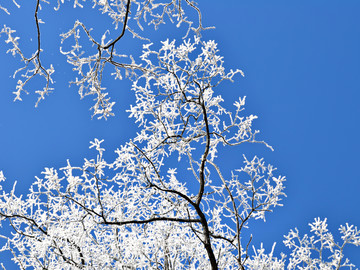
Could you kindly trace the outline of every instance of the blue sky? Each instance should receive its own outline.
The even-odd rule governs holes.
[[[360,15],[360,1],[306,0],[300,1],[270,0],[230,0],[226,1],[204,0],[199,2],[205,25],[215,25],[216,29],[203,34],[204,39],[216,39],[227,68],[240,68],[245,72],[245,78],[238,78],[234,84],[226,83],[221,88],[223,98],[230,104],[239,96],[247,96],[246,113],[259,115],[254,128],[261,130],[260,138],[265,140],[275,148],[274,153],[258,145],[246,146],[230,153],[224,153],[224,161],[230,169],[238,167],[243,153],[256,154],[278,167],[278,173],[287,176],[285,205],[268,215],[266,223],[257,222],[251,223],[254,244],[264,243],[265,248],[271,248],[273,241],[277,242],[277,253],[288,252],[281,242],[290,229],[297,227],[303,233],[309,233],[308,225],[315,217],[328,218],[329,227],[337,238],[337,228],[346,222],[360,226],[360,163],[360,130],[358,118],[360,114]],[[89,141],[95,138],[104,139],[108,159],[113,157],[112,150],[133,136],[136,131],[136,126],[124,111],[134,99],[128,81],[106,81],[106,85],[113,89],[110,93],[117,103],[115,109],[116,116],[106,121],[91,119],[91,98],[80,100],[75,87],[69,87],[67,82],[75,76],[58,49],[60,40],[58,34],[67,30],[78,16],[95,27],[95,33],[101,33],[109,21],[97,17],[92,9],[74,9],[68,2],[58,14],[45,6],[39,14],[47,24],[42,26],[45,64],[53,63],[56,70],[55,79],[55,91],[35,109],[34,105],[37,97],[31,92],[38,82],[29,85],[29,96],[24,96],[23,102],[12,102],[16,81],[10,78],[18,63],[13,57],[3,52],[8,48],[1,36],[0,69],[0,165],[8,181],[5,185],[9,188],[14,180],[18,180],[18,192],[26,194],[28,188],[44,167],[63,167],[69,158],[73,164],[81,164],[83,158],[93,154],[89,150]],[[33,22],[33,3],[19,1],[23,9],[11,8],[13,17],[0,12],[1,21],[17,30],[21,43],[29,54],[35,49],[35,26]],[[172,26],[167,26],[156,32],[150,32],[155,41],[168,36],[172,39],[179,36]],[[344,251],[355,265],[360,266],[360,248],[348,248]],[[138,54],[129,35],[121,44],[129,53]]]

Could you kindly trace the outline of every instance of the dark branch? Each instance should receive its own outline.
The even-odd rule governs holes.
[[[105,45],[104,49],[108,49],[108,48],[112,47],[111,54],[112,55],[114,45],[124,36],[127,24],[129,12],[130,12],[130,4],[131,0],[129,0],[127,1],[125,17],[123,25],[123,28],[121,33],[116,39],[106,46]]]
[[[121,221],[122,222],[116,221],[105,221],[100,223],[100,224],[113,225],[118,225],[120,226],[130,224],[145,224],[158,221],[169,221],[173,222],[190,223],[200,223],[200,219],[188,219],[180,218],[162,217],[155,217],[157,218],[152,218],[145,220],[139,220]]]

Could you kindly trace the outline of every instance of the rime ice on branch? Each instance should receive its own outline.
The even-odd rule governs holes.
[[[60,51],[67,57],[68,63],[74,66],[73,70],[79,75],[71,83],[79,87],[79,96],[95,95],[95,103],[92,109],[94,114],[100,118],[113,116],[112,108],[115,103],[111,101],[105,88],[102,84],[102,73],[106,65],[112,66],[114,70],[114,77],[121,80],[123,71],[125,76],[131,78],[137,75],[136,71],[143,72],[142,66],[135,63],[131,55],[126,55],[116,52],[116,45],[127,31],[140,40],[150,41],[148,37],[143,37],[142,33],[145,25],[151,25],[156,29],[167,21],[174,23],[179,27],[184,24],[187,28],[187,35],[192,31],[199,35],[202,30],[210,29],[212,27],[203,27],[201,13],[195,2],[187,0],[175,0],[159,2],[152,0],[137,1],[133,0],[103,0],[85,1],[73,0],[74,7],[82,8],[87,5],[98,9],[101,13],[110,17],[115,27],[111,33],[114,37],[105,42],[110,33],[110,29],[105,31],[100,41],[93,38],[90,30],[81,21],[76,21],[73,28],[66,33],[60,34],[62,38],[62,43],[72,35],[75,43],[70,50],[63,50],[60,46]],[[15,100],[21,100],[22,92],[29,93],[25,88],[29,81],[38,75],[46,80],[42,90],[34,90],[39,96],[35,106],[52,91],[53,80],[51,76],[55,71],[53,65],[46,69],[42,64],[40,55],[43,50],[43,44],[46,44],[46,38],[41,35],[40,23],[44,23],[39,16],[42,4],[50,4],[44,0],[37,0],[34,6],[36,31],[37,49],[30,57],[26,57],[19,45],[18,38],[11,35],[16,32],[5,25],[0,33],[7,36],[6,42],[12,47],[7,51],[19,56],[24,66],[14,71],[14,79],[17,75],[21,77],[17,82],[15,94]],[[88,40],[95,48],[94,52],[85,52],[79,49],[83,47],[79,42],[80,33],[79,27],[84,31]],[[195,13],[197,27],[193,27],[194,21],[189,19],[187,13]],[[58,11],[65,0],[58,0],[54,9]],[[0,5],[0,10],[10,14],[7,8]],[[13,0],[14,4],[19,8],[21,7]]]
[[[0,222],[3,227],[8,220],[13,234],[0,233],[5,242],[0,251],[10,251],[19,268],[50,269],[284,269],[315,269],[353,268],[350,262],[344,258],[343,249],[346,244],[360,245],[360,233],[355,226],[347,225],[339,227],[343,244],[338,244],[327,229],[325,220],[316,219],[310,226],[314,236],[301,238],[296,228],[287,235],[284,242],[292,251],[287,262],[284,253],[279,258],[274,255],[275,243],[269,254],[262,248],[250,248],[252,237],[246,237],[243,232],[251,227],[249,221],[257,219],[265,221],[265,215],[281,204],[284,193],[285,177],[274,174],[276,169],[257,156],[250,158],[243,156],[242,167],[228,171],[221,164],[218,149],[222,146],[239,151],[243,143],[260,143],[272,150],[271,146],[256,137],[259,132],[251,127],[257,116],[244,114],[245,97],[241,97],[233,103],[233,109],[225,108],[221,94],[222,81],[231,81],[243,73],[239,70],[225,71],[224,61],[218,51],[216,42],[203,40],[199,32],[203,30],[200,11],[193,1],[164,1],[96,0],[91,3],[110,17],[119,31],[113,39],[107,31],[99,42],[82,22],[76,21],[73,28],[61,35],[64,41],[75,40],[70,50],[60,49],[79,76],[72,82],[78,86],[81,97],[95,94],[94,116],[105,117],[112,115],[113,102],[102,85],[103,72],[106,65],[114,66],[114,77],[121,79],[123,75],[132,80],[132,90],[136,100],[127,111],[138,127],[138,134],[115,151],[117,157],[111,161],[104,160],[103,140],[94,139],[90,147],[96,151],[96,157],[84,160],[83,165],[73,166],[69,160],[66,167],[60,169],[46,168],[32,185],[27,196],[17,196],[14,186],[10,192],[3,191],[0,197]],[[141,30],[148,24],[158,27],[165,22],[165,16],[179,25],[184,23],[195,36],[178,42],[166,40],[159,45],[144,40],[142,55],[136,60],[130,56],[116,52],[116,44],[127,31],[140,38],[131,21]],[[49,85],[53,69],[43,69],[40,60],[40,40],[37,52],[29,59],[24,57],[10,28],[4,26],[1,34],[7,34],[7,42],[13,46],[8,52],[19,55],[25,63],[24,75],[28,80],[38,75],[43,76]],[[197,14],[198,27],[193,27],[184,10],[184,3]],[[84,32],[95,52],[83,51],[83,45],[79,42],[80,32]],[[81,7],[86,1],[74,0],[74,7]],[[59,0],[56,8],[60,9],[65,0]],[[175,166],[175,159],[182,161],[181,166]],[[0,183],[6,180],[0,170]],[[49,89],[40,93],[40,100]],[[323,254],[325,250],[331,254],[327,257]],[[26,69],[31,63],[35,69]],[[40,21],[36,17],[37,27]]]

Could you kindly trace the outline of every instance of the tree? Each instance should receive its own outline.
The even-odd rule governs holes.
[[[131,80],[136,101],[127,112],[139,126],[139,133],[127,143],[115,150],[117,158],[109,163],[103,156],[102,140],[95,139],[89,146],[97,151],[96,158],[86,159],[82,166],[74,166],[68,161],[67,166],[58,170],[46,167],[41,178],[37,178],[25,199],[15,194],[15,187],[9,192],[2,192],[0,203],[1,222],[8,221],[14,233],[10,236],[3,233],[6,243],[2,250],[11,252],[17,265],[23,269],[30,267],[48,269],[184,269],[299,269],[336,269],[353,266],[343,257],[343,247],[347,244],[360,245],[360,233],[356,227],[349,225],[341,226],[342,243],[338,244],[327,230],[326,220],[316,219],[310,226],[314,236],[301,237],[296,229],[288,234],[284,242],[292,251],[287,262],[284,254],[279,258],[274,256],[274,248],[269,254],[261,247],[252,251],[250,239],[242,236],[252,218],[265,220],[265,214],[281,204],[284,188],[285,177],[274,175],[275,168],[256,156],[251,158],[244,156],[244,166],[225,174],[219,162],[218,152],[221,147],[238,149],[239,144],[259,143],[271,149],[270,145],[256,138],[258,131],[252,129],[252,122],[258,117],[244,114],[245,96],[235,101],[233,110],[225,108],[218,90],[222,82],[244,74],[239,70],[225,71],[223,59],[219,54],[216,42],[202,39],[201,34],[206,28],[202,25],[200,9],[190,0],[161,2],[126,0],[118,1],[93,1],[93,5],[112,19],[118,35],[109,39],[107,30],[98,41],[84,23],[76,21],[73,28],[61,35],[64,44],[73,40],[69,49],[60,49],[79,76],[74,82],[81,96],[94,95],[93,115],[103,119],[113,116],[113,104],[101,80],[108,68],[112,68],[114,78],[121,79],[125,77]],[[37,0],[35,12],[38,48],[29,58],[25,56],[12,29],[4,25],[1,33],[10,45],[9,52],[21,59],[25,66],[15,72],[24,78],[17,83],[16,100],[20,100],[27,84],[37,76],[46,80],[43,89],[35,92],[40,96],[36,105],[51,91],[53,66],[44,67],[41,58],[41,19],[37,16],[41,2]],[[151,25],[159,27],[166,21],[165,16],[179,25],[185,24],[188,32],[181,42],[165,40],[160,44],[153,44],[141,31]],[[117,52],[118,44],[127,31],[144,43],[142,54],[138,59]],[[92,45],[93,51],[79,41],[83,34]],[[63,0],[58,2],[56,9],[62,8]],[[73,5],[81,7],[81,3],[75,0]],[[6,180],[1,171],[0,181]]]

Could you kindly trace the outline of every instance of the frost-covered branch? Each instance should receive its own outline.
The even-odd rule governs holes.
[[[44,22],[38,17],[38,13],[40,6],[40,0],[37,0],[34,14],[36,27],[37,37],[37,50],[33,53],[31,57],[26,57],[20,47],[18,41],[20,38],[13,35],[16,31],[5,25],[1,30],[0,35],[4,34],[8,37],[5,42],[12,47],[6,51],[14,56],[18,55],[24,64],[24,66],[18,69],[14,72],[13,77],[14,78],[18,75],[23,78],[17,81],[16,91],[12,92],[16,95],[14,100],[22,100],[21,96],[23,92],[28,93],[24,88],[28,83],[29,81],[38,76],[42,77],[45,81],[45,85],[42,90],[38,90],[34,91],[39,95],[35,106],[37,107],[40,101],[54,89],[50,86],[53,84],[53,80],[51,76],[54,72],[54,68],[51,64],[49,68],[44,67],[41,61],[40,55],[42,51],[41,40],[40,23]],[[14,1],[15,5],[17,3]]]
[[[287,264],[285,254],[275,257],[275,243],[268,254],[261,244],[259,249],[250,246],[257,233],[252,231],[251,237],[244,237],[244,230],[250,230],[252,220],[261,220],[276,207],[282,205],[285,177],[275,174],[276,169],[256,155],[250,159],[240,153],[243,144],[259,143],[273,150],[265,141],[256,139],[260,132],[252,127],[258,116],[244,113],[245,97],[241,97],[228,108],[221,95],[223,83],[244,75],[241,70],[227,70],[215,41],[202,39],[201,32],[204,28],[200,10],[194,1],[186,0],[73,0],[74,7],[83,8],[88,4],[110,17],[115,26],[114,33],[107,29],[99,40],[89,26],[77,20],[71,29],[63,33],[60,50],[78,76],[71,83],[77,86],[81,97],[94,95],[93,113],[102,119],[113,115],[114,102],[102,81],[111,66],[115,80],[125,78],[132,80],[131,90],[135,97],[135,103],[130,105],[127,112],[137,125],[138,131],[134,137],[116,149],[114,160],[105,160],[103,140],[94,139],[89,146],[97,152],[95,156],[74,167],[69,160],[63,169],[45,168],[41,177],[37,177],[27,195],[18,195],[14,184],[11,191],[3,190],[4,175],[0,170],[0,225],[11,227],[11,234],[1,231],[0,237],[6,242],[0,250],[13,254],[14,262],[22,269],[222,269],[336,269],[353,267],[343,254],[343,249],[346,244],[360,245],[360,233],[356,227],[347,224],[340,227],[342,243],[338,244],[327,229],[326,220],[316,219],[310,226],[314,236],[300,236],[297,229],[290,231],[284,242],[292,251]],[[38,14],[41,0],[37,0],[35,19],[37,31],[37,51],[28,59],[21,50],[14,30],[5,25],[0,34],[5,34],[11,47],[8,52],[19,56],[26,65],[18,70],[26,80],[18,83],[16,99],[20,99],[24,86],[35,76],[42,76],[47,81],[44,90],[37,92],[41,99],[49,92],[53,68],[45,69],[40,60],[42,46]],[[187,35],[193,30],[194,36],[180,41],[166,39],[159,44],[152,43],[140,34],[149,24],[156,28],[167,21],[186,26]],[[140,57],[131,57],[119,46],[128,31],[138,38],[143,48]],[[244,159],[237,169],[228,170],[219,159],[227,158],[219,150],[221,146],[232,149],[232,156]],[[55,9],[59,10],[65,1],[58,0]],[[82,34],[86,41],[80,40]]]
[[[11,15],[10,14],[9,10],[5,7],[4,8],[1,4],[0,6],[0,10],[4,11],[7,15]],[[14,0],[12,0],[13,4],[18,8],[20,8],[20,5]]]
[[[341,225],[339,229],[341,235],[342,243],[335,242],[333,235],[329,231],[327,227],[327,219],[321,220],[320,218],[316,218],[313,222],[309,224],[313,235],[309,237],[306,233],[302,238],[300,235],[298,229],[292,230],[285,237],[284,244],[292,250],[291,257],[288,265],[288,269],[298,269],[299,265],[301,265],[303,269],[341,269],[345,268],[350,269],[355,269],[348,259],[344,257],[343,251],[345,246],[349,244],[357,246],[360,246],[360,232],[355,226],[347,224],[345,226]]]
[[[114,79],[120,79],[124,77],[133,78],[138,76],[137,72],[144,73],[145,71],[140,64],[135,63],[131,55],[116,52],[116,45],[128,30],[136,38],[149,41],[149,38],[141,37],[140,32],[144,31],[143,23],[153,25],[156,29],[166,21],[167,16],[171,23],[176,21],[178,26],[184,23],[188,24],[188,33],[191,29],[198,34],[207,28],[202,26],[201,17],[201,12],[194,2],[186,0],[182,1],[173,0],[155,3],[151,0],[138,1],[134,0],[95,0],[92,8],[98,8],[101,13],[109,16],[115,25],[115,30],[122,24],[122,31],[113,39],[106,40],[110,34],[110,29],[105,31],[100,41],[93,38],[88,29],[82,22],[76,21],[73,28],[66,33],[60,34],[63,42],[73,35],[75,43],[70,50],[60,49],[79,76],[72,83],[79,87],[79,93],[82,98],[88,95],[95,95],[95,102],[92,113],[100,118],[106,118],[113,115],[112,108],[115,102],[111,101],[108,93],[102,83],[103,72],[106,65],[110,65],[114,70]],[[55,72],[53,66],[45,68],[42,63],[40,57],[42,50],[40,42],[41,30],[38,23],[44,23],[38,16],[40,1],[49,4],[46,0],[37,0],[35,11],[35,20],[37,35],[37,51],[30,57],[25,56],[18,43],[18,37],[13,37],[15,31],[5,25],[0,33],[7,36],[6,43],[10,43],[12,48],[7,51],[15,55],[19,55],[24,66],[15,71],[14,78],[18,72],[22,78],[18,80],[15,95],[15,100],[21,100],[23,92],[28,93],[25,87],[30,80],[38,75],[45,79],[45,85],[42,90],[35,91],[39,96],[35,106],[53,90],[52,86],[53,82],[51,75]],[[95,45],[95,50],[92,54],[79,50],[84,47],[79,43],[79,27],[83,29],[92,46]],[[196,28],[192,28],[193,21],[186,14],[194,10],[200,25]],[[84,8],[88,1],[74,0],[74,7]],[[58,0],[55,10],[59,10],[65,0]],[[132,11],[135,15],[131,16],[131,5],[135,5]],[[2,11],[9,12],[5,7],[1,6]],[[130,18],[135,24],[129,23]],[[20,6],[13,0],[15,5]]]

